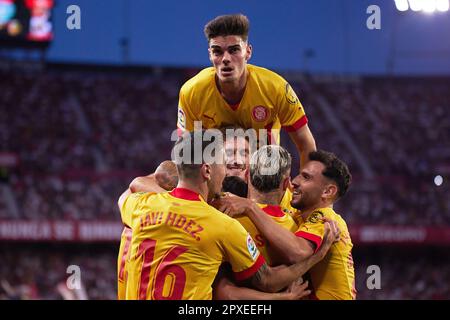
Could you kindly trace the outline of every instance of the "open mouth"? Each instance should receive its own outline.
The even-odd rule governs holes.
[[[232,170],[245,170],[245,165],[243,164],[227,164],[226,167],[227,169]]]
[[[225,75],[228,75],[232,73],[233,69],[234,68],[229,67],[225,67],[221,69],[221,73]]]

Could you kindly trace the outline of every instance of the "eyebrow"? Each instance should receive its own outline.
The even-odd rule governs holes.
[[[222,47],[218,45],[211,45],[210,48],[215,49],[222,49]],[[228,46],[227,50],[228,49],[237,47],[240,48],[240,44],[233,44],[235,45]]]

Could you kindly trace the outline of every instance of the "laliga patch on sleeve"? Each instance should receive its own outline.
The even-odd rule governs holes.
[[[182,129],[185,129],[186,122],[186,118],[184,113],[180,106],[178,109],[178,127]]]
[[[249,233],[247,236],[247,247],[250,254],[253,260],[254,260],[258,257],[259,251],[256,246],[256,245],[253,240]]]

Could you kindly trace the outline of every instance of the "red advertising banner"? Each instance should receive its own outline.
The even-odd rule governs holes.
[[[427,227],[405,226],[351,226],[349,229],[353,243],[358,244],[407,244],[440,245],[450,245],[450,227]]]
[[[123,229],[121,222],[113,221],[44,221],[10,220],[0,220],[0,241],[57,241],[80,242],[116,242],[120,240],[120,236]],[[354,245],[369,245],[374,244],[391,245],[400,244],[423,245],[450,245],[450,227],[427,227],[405,226],[350,226],[350,232]]]
[[[102,242],[119,241],[123,226],[120,222],[102,221],[31,221],[9,220],[2,220],[0,223],[0,240],[11,241],[63,241],[86,242],[93,242],[100,241]]]

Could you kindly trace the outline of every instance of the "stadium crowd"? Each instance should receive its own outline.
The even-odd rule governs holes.
[[[3,244],[0,253],[0,258],[4,267],[0,269],[0,299],[100,299],[116,299],[116,268],[117,250],[116,246],[94,245],[68,245],[63,246],[54,245],[49,247],[36,244],[34,245],[18,245],[11,247],[17,250],[8,250]],[[386,299],[450,299],[450,290],[448,286],[450,282],[450,261],[444,249],[408,249],[401,252],[392,248],[383,247],[378,249],[354,249],[356,287],[358,292],[356,298],[361,300]],[[70,274],[66,271],[69,265],[75,265],[80,267],[81,282],[82,286],[78,295],[72,296],[66,294],[61,288],[61,284],[65,284]],[[380,289],[371,289],[367,288],[367,280],[371,274],[366,271],[370,265],[376,265],[380,267]],[[405,264],[409,267],[404,268]]]
[[[151,172],[160,161],[169,157],[172,144],[170,137],[175,127],[179,87],[197,70],[155,69],[144,74],[135,72],[118,70],[106,71],[61,70],[55,67],[36,73],[31,72],[0,73],[2,116],[0,120],[1,152],[16,153],[20,164],[10,172],[7,184],[12,190],[20,212],[17,218],[34,219],[119,219],[114,204],[119,194],[134,176]],[[351,81],[322,81],[312,78],[292,81],[288,78],[306,109],[310,126],[319,147],[334,152],[349,164],[354,177],[354,183],[347,197],[336,204],[349,223],[435,225],[450,224],[450,203],[448,182],[437,188],[433,183],[433,176],[442,172],[446,176],[450,160],[448,134],[450,127],[446,113],[450,104],[448,80],[438,79],[418,83],[413,79],[395,79],[362,78]],[[328,102],[334,112],[332,116],[338,120],[352,138],[350,142],[326,119],[318,97]],[[357,160],[350,150],[349,142],[361,152],[375,174],[371,179],[364,177]],[[285,134],[282,141],[295,157],[294,148]],[[5,199],[0,201],[0,212],[7,219]]]
[[[169,156],[172,144],[170,138],[176,123],[178,91],[184,81],[195,73],[196,69],[153,69],[146,73],[121,70],[97,71],[73,70],[69,68],[51,67],[45,71],[33,72],[18,71],[13,73],[0,70],[0,107],[0,153],[14,153],[20,161],[15,168],[0,168],[0,219],[51,220],[120,220],[116,204],[117,198],[133,177],[153,171],[158,163]],[[447,138],[449,131],[450,90],[448,78],[422,81],[415,79],[365,77],[350,81],[304,78],[297,80],[287,77],[305,107],[310,126],[319,148],[333,151],[349,164],[355,180],[348,194],[336,204],[336,211],[342,214],[348,224],[433,225],[450,225],[450,187],[446,178],[450,170],[450,142]],[[116,299],[116,273],[117,245],[67,246],[36,244],[12,244],[0,243],[0,299],[77,299],[63,290],[69,265],[80,265],[85,292],[80,296],[89,299]],[[409,251],[400,257],[398,249],[386,250],[371,248],[356,249],[354,254],[358,299],[450,299],[450,262],[444,253]],[[382,271],[382,290],[370,290],[366,288],[367,265],[378,264]],[[352,139],[348,140],[341,130],[332,125],[321,105],[324,101],[329,104],[335,117]],[[359,150],[375,174],[370,178],[366,178],[351,148]],[[8,196],[5,188],[9,189],[19,211],[13,216],[8,209]],[[281,141],[291,152],[297,162],[295,148],[285,134]],[[444,184],[435,186],[432,180],[436,174],[444,175]]]

